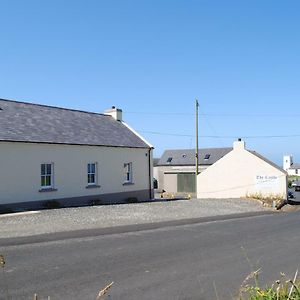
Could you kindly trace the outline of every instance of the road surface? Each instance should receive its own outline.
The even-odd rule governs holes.
[[[195,299],[216,299],[216,289],[219,299],[231,299],[236,295],[243,280],[250,272],[249,259],[255,268],[262,267],[261,279],[263,283],[278,279],[281,272],[285,272],[290,278],[300,265],[299,261],[300,245],[300,212],[279,213],[241,218],[165,227],[140,231],[117,233],[86,237],[66,238],[48,242],[34,243],[29,239],[27,244],[23,239],[19,245],[0,247],[0,252],[6,256],[5,280],[8,284],[10,296],[14,299],[31,299],[35,292],[43,299],[51,295],[51,300],[60,299],[95,299],[99,289],[114,281],[113,285],[105,299],[139,300],[144,299],[158,300]],[[0,300],[5,299],[3,276],[0,272]]]

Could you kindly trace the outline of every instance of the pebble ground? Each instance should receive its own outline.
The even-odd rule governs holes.
[[[111,205],[83,207],[57,209],[4,215],[0,215],[0,238],[16,237],[37,235],[38,234],[97,228],[159,222],[184,219],[206,217],[231,214],[270,210],[262,206],[260,202],[252,200],[240,199],[189,199],[191,200],[159,201],[133,204]]]

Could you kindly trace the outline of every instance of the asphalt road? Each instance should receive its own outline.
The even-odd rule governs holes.
[[[252,262],[254,268],[262,267],[261,279],[263,283],[278,279],[281,272],[285,272],[290,278],[299,266],[300,242],[300,212],[272,214],[176,226],[169,226],[156,229],[100,235],[29,244],[23,244],[0,247],[0,252],[6,256],[5,277],[0,272],[0,300],[5,299],[4,288],[4,281],[8,282],[9,292],[13,299],[32,299],[33,293],[38,293],[42,300],[51,295],[51,300],[60,299],[95,299],[99,289],[114,280],[114,284],[105,299],[139,300],[144,299],[158,300],[195,299],[216,299],[216,289],[219,299],[232,299],[236,295],[241,283],[251,270],[248,259]]]

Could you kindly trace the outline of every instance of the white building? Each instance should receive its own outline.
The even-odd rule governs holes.
[[[135,200],[140,201],[147,200],[153,197],[152,173],[152,157],[153,147],[122,121],[122,111],[114,107],[105,114],[101,114],[47,106],[0,99],[0,207],[10,208],[16,210],[31,208],[42,208],[49,200],[56,200],[63,206],[89,205],[93,202],[102,203],[117,203]]]
[[[241,198],[255,196],[267,197],[276,196],[286,200],[287,194],[287,173],[282,169],[256,152],[245,149],[245,141],[238,141],[234,142],[233,150],[201,173],[197,177],[197,198]]]
[[[300,164],[293,163],[293,157],[290,155],[285,155],[283,158],[283,169],[289,174],[287,175],[294,176],[300,176]]]

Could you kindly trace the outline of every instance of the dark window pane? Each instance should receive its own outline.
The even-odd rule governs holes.
[[[45,175],[45,164],[41,164],[41,175]]]
[[[51,164],[47,164],[47,174],[50,175],[51,175]]]
[[[206,160],[208,160],[210,158],[210,154],[206,154],[204,158]]]
[[[95,173],[95,164],[91,164],[91,173]]]
[[[42,176],[41,179],[41,186],[45,186],[46,184],[45,176]]]
[[[46,179],[46,186],[51,186],[51,176],[47,176],[45,177]]]
[[[93,174],[91,174],[91,183],[95,183],[95,175]]]

